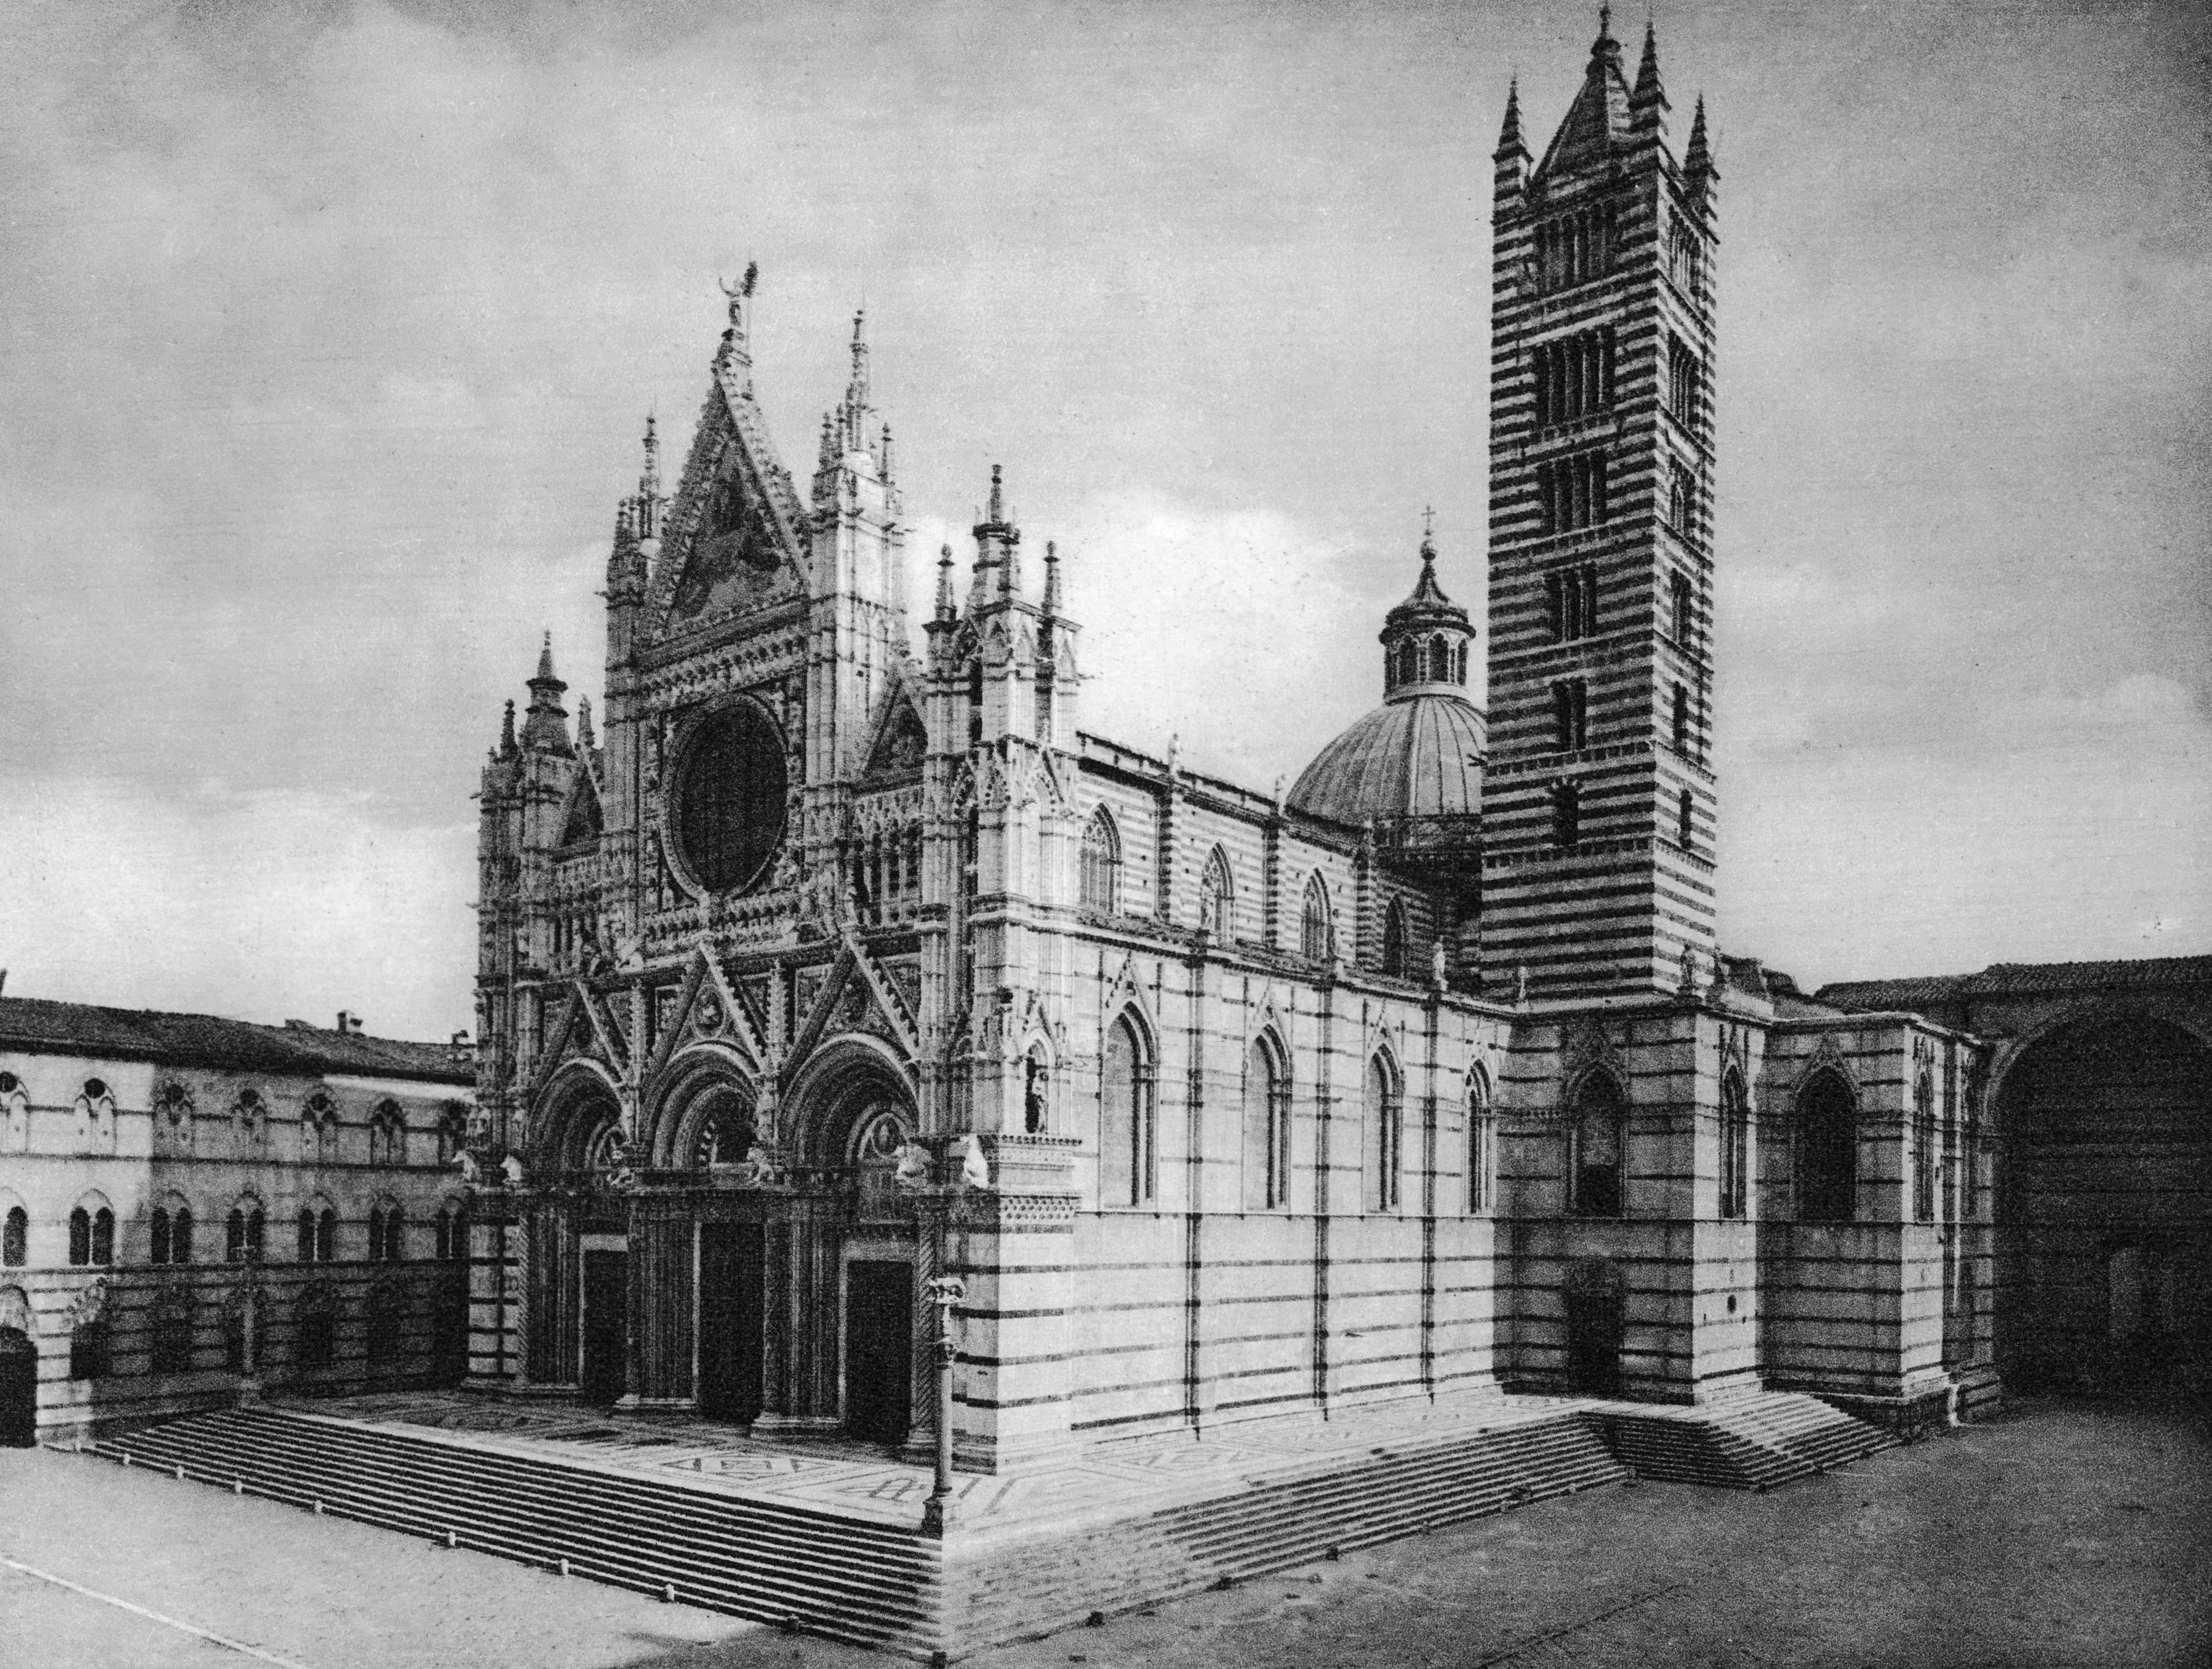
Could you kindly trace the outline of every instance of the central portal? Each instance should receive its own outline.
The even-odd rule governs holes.
[[[913,1305],[912,1265],[903,1261],[854,1260],[847,1268],[844,1425],[848,1435],[891,1444],[904,1442],[911,1423],[909,1392]]]
[[[708,1222],[701,1225],[699,1269],[699,1410],[707,1417],[749,1425],[763,1409],[763,1230],[760,1222]]]
[[[627,1254],[614,1250],[586,1250],[583,1255],[583,1311],[580,1394],[585,1402],[611,1407],[625,1390],[628,1291]]]

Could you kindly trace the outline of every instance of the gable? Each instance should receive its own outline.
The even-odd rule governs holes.
[[[803,594],[805,569],[799,508],[747,397],[719,382],[707,401],[678,488],[664,525],[662,548],[648,593],[645,635],[649,638],[679,634],[711,623],[748,615]]]
[[[902,692],[896,695],[878,729],[865,769],[869,776],[899,775],[919,771],[927,750],[927,728],[911,700]]]
[[[580,771],[558,844],[564,847],[596,841],[603,831],[603,816],[599,796],[587,773]]]

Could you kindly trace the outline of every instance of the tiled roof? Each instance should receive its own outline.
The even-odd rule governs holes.
[[[332,1073],[417,1079],[465,1085],[474,1081],[471,1051],[446,1044],[402,1041],[295,1024],[276,1027],[208,1015],[117,1008],[30,998],[0,998],[0,1047],[51,1053],[66,1050],[95,1056],[277,1074],[316,1075]]]
[[[1912,1010],[1966,999],[2106,989],[2212,983],[2212,956],[2053,964],[1995,964],[1979,973],[1837,983],[1820,988],[1817,1000],[1854,1010]]]

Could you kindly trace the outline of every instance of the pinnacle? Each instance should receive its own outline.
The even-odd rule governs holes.
[[[1655,29],[1648,23],[1632,101],[1639,107],[1656,102],[1663,107],[1667,103],[1661,82],[1657,62]]]
[[[1500,158],[1516,153],[1527,155],[1527,147],[1521,131],[1517,92],[1517,76],[1509,82],[1509,95],[1496,154]]]
[[[551,646],[551,632],[548,629],[544,634],[536,675],[532,682],[558,682],[555,671]]]

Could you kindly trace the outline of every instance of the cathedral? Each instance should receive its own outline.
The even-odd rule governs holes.
[[[1700,104],[1678,150],[1651,38],[1632,70],[1602,25],[1578,92],[1539,156],[1510,95],[1495,154],[1488,583],[1479,609],[1444,593],[1430,541],[1406,557],[1407,594],[1379,623],[1375,707],[1273,793],[1209,777],[1083,728],[1081,625],[1066,613],[1060,552],[1016,524],[995,469],[964,561],[940,551],[927,600],[906,595],[908,525],[860,326],[804,494],[773,446],[752,383],[753,276],[735,288],[689,451],[665,484],[653,433],[607,557],[605,705],[568,713],[550,644],[483,771],[470,1382],[897,1445],[936,1441],[934,1280],[959,1280],[951,1438],[963,1470],[1012,1472],[1103,1439],[1410,1400],[1540,1391],[1701,1405],[1770,1389],[1812,1391],[1878,1421],[1969,1412],[1996,1397],[1987,1044],[1904,1008],[1830,1003],[1715,942],[1718,789],[1712,762],[1719,177]]]

